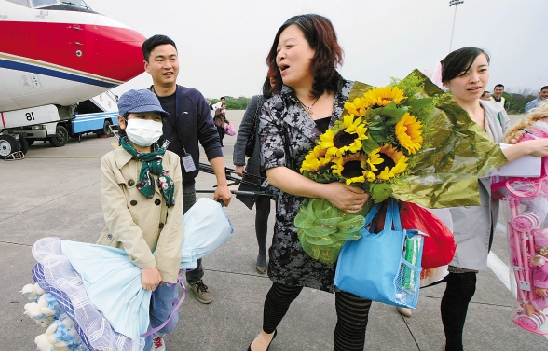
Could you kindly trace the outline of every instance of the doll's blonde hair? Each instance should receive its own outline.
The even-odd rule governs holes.
[[[504,137],[504,141],[507,143],[517,143],[522,137],[526,130],[530,128],[535,122],[544,117],[548,117],[548,100],[544,100],[546,101],[541,102],[538,107],[533,109],[528,112],[526,116],[521,119],[507,131]]]

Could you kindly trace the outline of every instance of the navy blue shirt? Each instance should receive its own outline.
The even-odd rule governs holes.
[[[195,179],[198,173],[199,157],[199,149],[198,142],[201,144],[209,160],[216,157],[224,157],[220,142],[219,135],[211,117],[211,110],[204,97],[197,89],[191,88],[187,88],[177,85],[176,93],[166,97],[158,97],[160,103],[163,109],[170,114],[170,118],[165,118],[163,124],[163,134],[170,143],[167,149],[183,157],[185,151],[191,155],[194,161],[197,171],[187,172],[182,168],[184,186],[195,184]],[[175,111],[176,103],[176,97],[178,101],[178,112]]]

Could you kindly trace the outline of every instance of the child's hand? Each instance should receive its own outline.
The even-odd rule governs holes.
[[[544,297],[547,297],[548,295],[548,289],[540,288],[536,288],[536,291],[537,295]]]
[[[142,285],[143,289],[148,290],[154,291],[155,290],[157,286],[162,280],[161,276],[156,268],[150,268],[146,269],[141,269],[142,273]]]

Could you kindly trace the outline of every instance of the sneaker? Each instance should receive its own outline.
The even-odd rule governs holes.
[[[190,284],[190,286],[192,290],[195,294],[197,299],[200,303],[207,304],[211,303],[212,299],[212,297],[211,293],[208,288],[203,282],[202,279],[194,284]]]
[[[153,338],[153,345],[152,350],[155,351],[166,351],[164,338],[160,336],[157,337]]]

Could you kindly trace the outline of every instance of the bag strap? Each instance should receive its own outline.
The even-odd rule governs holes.
[[[372,209],[367,213],[365,220],[365,225],[363,226],[369,226],[380,209],[381,203],[376,203]]]
[[[394,231],[402,231],[401,219],[399,206],[397,200],[393,198],[389,198],[389,202],[385,222],[385,228],[391,229],[393,224]],[[386,226],[389,225],[389,227]]]
[[[255,113],[253,117],[253,122],[252,133],[256,134],[257,132],[259,117],[260,107],[261,109],[262,103],[262,95],[257,95],[257,105]]]
[[[392,227],[397,231],[402,231],[401,219],[399,206],[397,200],[393,198],[389,198],[387,210],[385,220],[385,224],[384,229],[392,229]],[[383,203],[377,203],[369,212],[366,216],[365,221],[365,226],[369,226],[378,212],[382,204]]]

